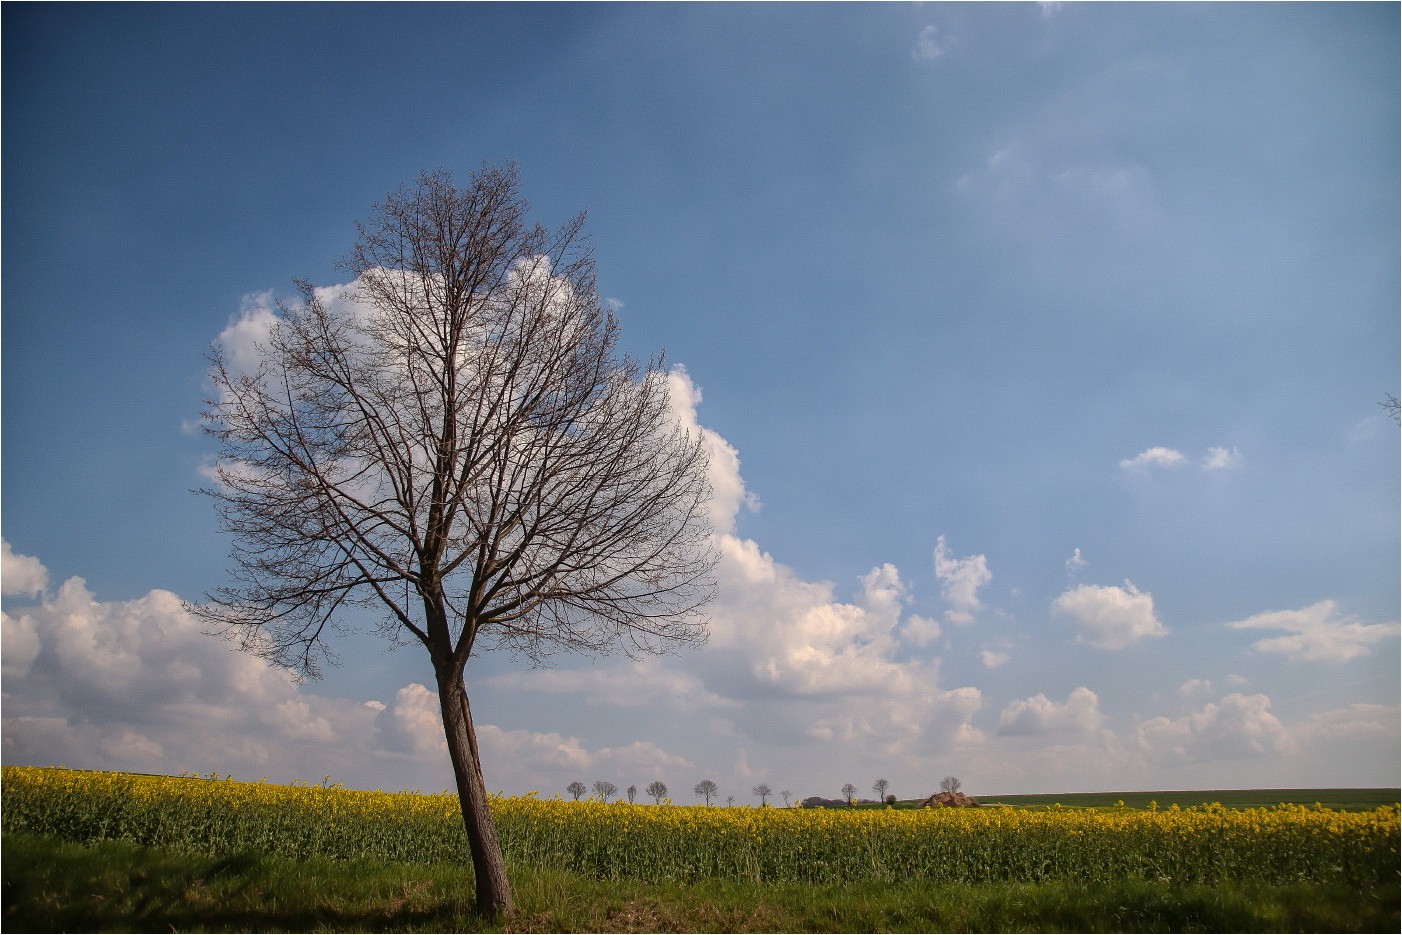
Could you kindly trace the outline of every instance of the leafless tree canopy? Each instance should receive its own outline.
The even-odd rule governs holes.
[[[212,374],[219,393],[205,415],[224,450],[213,495],[235,543],[237,586],[218,590],[207,615],[246,634],[244,642],[275,661],[314,675],[327,652],[328,625],[343,606],[368,603],[388,611],[389,625],[433,648],[450,647],[457,671],[480,639],[519,651],[536,663],[558,649],[652,651],[705,638],[699,610],[711,593],[704,504],[707,494],[701,442],[670,426],[661,360],[643,368],[615,354],[618,325],[596,296],[592,261],[579,236],[582,216],[554,234],[526,225],[513,170],[488,169],[461,191],[441,172],[388,199],[362,231],[348,265],[356,277],[348,302],[325,302],[304,284],[301,304],[284,309],[255,372],[239,373],[217,353]]]
[[[962,784],[958,778],[951,776],[946,776],[940,782],[940,787],[941,791],[951,793],[957,793],[960,789]]]
[[[770,786],[766,783],[761,783],[752,788],[752,793],[759,798],[762,806],[767,805],[767,798],[773,794]]]
[[[671,418],[661,357],[641,366],[617,353],[618,322],[599,300],[580,215],[555,233],[528,224],[514,168],[483,168],[461,189],[444,173],[427,174],[377,207],[346,263],[354,281],[344,295],[331,297],[302,283],[300,303],[283,307],[251,371],[216,347],[210,372],[217,392],[205,411],[207,429],[222,445],[213,496],[233,543],[232,583],[192,609],[241,641],[242,647],[311,677],[330,655],[329,639],[347,607],[377,607],[391,640],[423,643],[432,659],[447,738],[477,872],[479,908],[492,913],[510,910],[510,898],[490,817],[463,679],[464,667],[474,649],[506,647],[541,665],[557,651],[653,653],[705,640],[704,606],[712,591],[704,448]]]
[[[705,804],[709,806],[713,797],[718,794],[718,785],[713,780],[705,779],[697,783],[693,790],[694,794],[700,797],[704,798]]]
[[[654,798],[656,804],[660,804],[661,799],[667,796],[668,789],[665,783],[659,780],[654,780],[647,785],[646,792]]]
[[[573,781],[566,787],[566,791],[570,793],[576,802],[587,790],[587,787],[581,782],[577,781]]]
[[[599,780],[594,783],[593,788],[594,792],[599,795],[603,802],[607,803],[610,798],[616,794],[618,790],[616,785],[607,781]]]

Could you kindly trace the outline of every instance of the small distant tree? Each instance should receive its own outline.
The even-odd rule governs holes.
[[[951,794],[958,793],[961,787],[961,783],[959,779],[952,776],[946,776],[940,782],[940,788],[942,792],[946,792]]]
[[[626,791],[627,797],[630,804],[634,803],[637,792],[637,786],[630,784]]]
[[[566,791],[571,794],[576,802],[587,790],[586,786],[581,782],[577,781],[573,781],[566,787]]]
[[[848,783],[843,786],[841,791],[846,802],[850,805],[854,804],[857,789],[853,784]]]
[[[666,797],[668,793],[668,789],[665,783],[659,780],[653,780],[646,788],[646,792],[654,798],[656,804],[660,804],[662,798]]]
[[[693,791],[698,797],[703,797],[707,806],[711,804],[711,799],[718,794],[718,785],[713,781],[708,779],[704,779],[695,786]]]
[[[772,793],[771,787],[765,783],[760,783],[753,788],[752,792],[755,796],[760,797],[761,807],[767,806],[767,799]]]
[[[786,789],[781,791],[780,794],[784,801],[785,807],[790,807],[791,791]]]
[[[595,782],[593,786],[594,793],[598,794],[606,805],[610,797],[615,796],[618,790],[616,785],[610,782],[600,780]]]
[[[879,778],[873,785],[872,789],[876,793],[879,800],[885,800],[886,792],[890,784],[885,778]]]
[[[885,798],[885,803],[890,806],[894,806],[897,802],[897,797],[893,794],[888,794]]]
[[[727,798],[727,807],[732,807],[734,800],[734,796],[730,794]]]
[[[1384,401],[1380,403],[1388,412],[1391,417],[1402,426],[1402,403],[1397,396],[1391,394],[1387,394]]]

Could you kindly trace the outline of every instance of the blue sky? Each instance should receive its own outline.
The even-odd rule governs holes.
[[[757,782],[811,796],[887,778],[898,795],[928,794],[949,773],[978,793],[1399,784],[1399,430],[1377,403],[1399,389],[1399,13],[1395,4],[1190,5],[1014,4],[7,6],[3,12],[3,307],[4,761],[433,788],[450,784],[423,654],[347,635],[341,668],[300,687],[200,632],[179,605],[223,583],[229,550],[200,487],[215,451],[197,429],[209,343],[245,332],[298,277],[330,288],[370,206],[423,169],[515,161],[538,219],[553,225],[587,209],[602,293],[618,307],[626,350],[640,357],[667,348],[678,414],[708,431],[718,498],[721,590],[707,648],[636,665],[621,658],[571,659],[546,672],[490,655],[468,669],[489,786],[557,793],[570,781],[667,782],[680,802],[707,776],[744,803]]]

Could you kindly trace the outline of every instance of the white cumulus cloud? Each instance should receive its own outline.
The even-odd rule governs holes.
[[[1119,462],[1120,468],[1128,470],[1144,469],[1152,467],[1171,467],[1179,465],[1185,462],[1185,456],[1177,450],[1160,446],[1156,446],[1148,449],[1131,458],[1124,459]]]
[[[1089,733],[1100,729],[1102,721],[1098,695],[1083,685],[1072,691],[1065,702],[1060,703],[1052,701],[1040,693],[1029,698],[1011,703],[1001,712],[997,731],[1000,736],[1035,736],[1054,732],[1073,733]]]
[[[980,652],[980,661],[987,668],[992,669],[1000,667],[1010,661],[1011,656],[1007,651],[985,649]]]
[[[746,488],[740,473],[740,461],[738,451],[718,433],[698,423],[696,409],[703,399],[701,389],[693,382],[685,368],[677,366],[668,374],[667,385],[673,418],[677,424],[695,436],[699,436],[709,459],[708,478],[712,493],[709,515],[714,531],[721,534],[734,532],[737,515],[742,507],[751,511],[759,510],[759,499]]]
[[[5,540],[0,540],[0,588],[5,596],[22,596],[37,598],[47,587],[47,570],[39,560],[33,557],[13,552],[10,543]]]
[[[1158,760],[1177,760],[1200,761],[1255,757],[1294,751],[1298,746],[1283,724],[1269,711],[1270,699],[1265,694],[1248,695],[1233,693],[1218,702],[1208,703],[1199,711],[1177,719],[1158,717],[1142,723],[1137,730],[1137,741],[1141,750]]]
[[[938,537],[934,557],[934,571],[942,586],[942,596],[951,605],[944,615],[947,621],[958,624],[968,624],[974,621],[974,613],[984,606],[978,596],[978,589],[989,582],[993,576],[988,568],[986,556],[981,554],[959,558],[951,557],[945,538],[942,534]]]
[[[1065,592],[1054,600],[1052,607],[1053,615],[1068,619],[1076,630],[1079,640],[1102,649],[1121,649],[1140,639],[1165,635],[1167,631],[1156,617],[1151,594],[1140,590],[1126,580],[1124,587],[1110,586],[1082,585]]]
[[[1261,652],[1281,653],[1293,660],[1311,662],[1343,662],[1366,655],[1378,644],[1399,634],[1399,622],[1367,624],[1359,622],[1356,617],[1340,613],[1334,601],[1325,600],[1297,610],[1268,612],[1226,624],[1232,628],[1282,631],[1283,635],[1264,638],[1252,645]]]
[[[262,358],[262,352],[277,321],[276,303],[273,292],[269,291],[247,295],[242,298],[240,311],[218,336],[217,344],[223,351],[232,368],[238,372],[251,372],[256,370]]]

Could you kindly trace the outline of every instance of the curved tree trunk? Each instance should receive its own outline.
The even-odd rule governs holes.
[[[473,864],[477,913],[489,917],[509,914],[513,908],[503,857],[489,809],[466,692],[460,677],[439,673],[438,688],[444,727]]]

